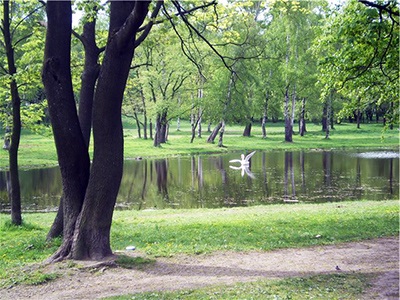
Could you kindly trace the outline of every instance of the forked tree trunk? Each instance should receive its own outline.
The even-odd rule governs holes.
[[[46,7],[48,22],[43,73],[43,80],[47,96],[63,184],[64,202],[64,230],[63,243],[52,259],[56,260],[68,257],[75,259],[100,259],[112,255],[110,244],[110,231],[113,212],[122,175],[123,161],[123,137],[121,115],[121,105],[135,45],[135,35],[147,15],[149,2],[111,2],[109,37],[94,97],[93,121],[94,155],[89,179],[89,155],[80,128],[73,96],[70,63],[70,41],[72,14],[70,1],[48,1]]]
[[[84,140],[87,147],[89,147],[92,124],[92,113],[93,101],[95,86],[100,70],[100,66],[98,63],[98,59],[101,51],[97,46],[95,40],[95,33],[96,17],[92,21],[84,24],[83,29],[83,34],[81,35],[75,34],[82,43],[84,47],[85,55],[84,69],[81,78],[81,86],[79,100],[78,116],[81,129]],[[59,207],[57,215],[47,236],[47,240],[57,237],[62,235],[63,229],[63,204],[62,206],[63,196],[61,196]]]

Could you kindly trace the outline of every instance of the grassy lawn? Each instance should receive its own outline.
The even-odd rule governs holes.
[[[282,248],[332,244],[342,242],[399,235],[399,209],[398,200],[376,202],[367,201],[315,204],[277,205],[237,208],[178,210],[115,211],[111,237],[112,250],[123,250],[129,245],[135,245],[139,252],[146,253],[149,257],[172,256],[181,253],[191,254],[208,253],[220,250],[229,250],[238,251],[259,250],[264,251]],[[30,273],[25,269],[28,264],[42,262],[55,251],[60,242],[59,240],[49,243],[45,243],[45,237],[54,217],[54,213],[33,213],[24,215],[24,225],[16,227],[9,224],[9,215],[0,214],[0,286],[4,287],[12,284],[25,283],[37,283],[51,279],[52,274],[44,274],[37,270]]]
[[[339,125],[335,125],[335,129],[331,131],[330,139],[325,139],[325,135],[321,130],[321,126],[309,123],[307,127],[308,131],[304,137],[294,134],[293,143],[284,143],[284,130],[283,123],[268,123],[267,128],[267,138],[262,140],[260,126],[254,125],[251,137],[242,137],[243,126],[227,126],[224,138],[224,148],[220,148],[215,144],[210,144],[206,142],[209,133],[203,131],[202,138],[195,138],[194,142],[190,144],[190,124],[186,121],[181,121],[181,130],[177,131],[172,123],[168,142],[160,147],[154,147],[151,139],[146,140],[138,138],[136,127],[126,120],[124,124],[125,148],[125,158],[146,157],[163,157],[181,154],[216,153],[223,153],[228,151],[294,149],[292,150],[321,148],[328,149],[357,148],[384,148],[399,149],[399,133],[398,129],[383,131],[383,124],[362,124],[360,129],[357,129],[355,124],[344,123]],[[37,135],[23,130],[19,155],[19,165],[23,168],[50,166],[58,164],[53,138],[50,134],[46,135]],[[6,169],[8,165],[8,153],[2,150],[0,157],[0,169]]]

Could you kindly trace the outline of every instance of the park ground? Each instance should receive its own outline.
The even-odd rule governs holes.
[[[112,260],[103,262],[75,262],[75,267],[71,267],[72,261],[46,266],[53,273],[55,268],[64,275],[53,281],[35,286],[22,285],[0,290],[0,299],[97,299],[119,295],[131,295],[121,299],[197,299],[224,299],[218,296],[220,289],[225,291],[232,289],[232,299],[241,299],[239,294],[234,295],[234,291],[247,288],[236,284],[254,282],[254,299],[290,299],[277,296],[270,282],[284,282],[289,279],[296,280],[306,280],[311,277],[313,283],[305,290],[292,290],[291,299],[313,299],[312,289],[321,289],[318,299],[337,299],[329,297],[329,287],[320,288],[318,281],[341,280],[348,283],[356,273],[366,275],[365,291],[358,295],[346,294],[346,290],[340,299],[399,299],[399,238],[383,238],[325,246],[285,249],[263,252],[255,251],[243,252],[221,251],[206,255],[180,255],[169,258],[157,258],[154,263],[135,268],[126,268],[116,267]],[[126,255],[144,258],[144,253],[122,251]],[[180,291],[178,295],[168,297],[168,291]],[[137,294],[143,298],[135,298],[134,293],[152,292],[145,294]],[[200,291],[205,294],[196,294]]]

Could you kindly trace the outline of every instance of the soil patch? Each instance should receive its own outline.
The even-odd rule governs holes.
[[[102,297],[147,291],[190,289],[211,285],[253,281],[261,279],[270,279],[296,277],[343,272],[369,273],[375,275],[370,289],[363,295],[361,299],[399,299],[399,238],[381,238],[366,241],[327,246],[320,246],[297,249],[287,249],[265,252],[252,251],[248,252],[218,252],[213,254],[192,256],[181,255],[170,258],[157,258],[154,263],[133,269],[113,268],[112,263],[98,264],[91,262],[76,262],[80,267],[66,267],[72,262],[64,262],[47,267],[51,273],[57,270],[63,274],[60,278],[45,284],[37,286],[18,286],[0,290],[0,299],[84,299],[98,299]],[[141,257],[145,257],[144,253],[136,252],[125,253],[123,254]]]

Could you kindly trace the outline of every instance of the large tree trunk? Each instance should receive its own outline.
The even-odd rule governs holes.
[[[48,24],[42,77],[48,102],[49,110],[62,178],[64,203],[63,208],[64,222],[63,243],[59,250],[53,257],[55,259],[67,257],[71,248],[75,225],[81,210],[89,176],[89,170],[90,162],[86,144],[83,138],[78,118],[73,92],[70,65],[71,24],[72,20],[71,2],[49,1],[46,6]]]
[[[84,69],[81,78],[81,86],[79,100],[78,117],[82,133],[86,146],[89,147],[92,124],[92,113],[93,101],[95,86],[99,74],[100,66],[98,60],[101,51],[97,46],[95,40],[95,31],[96,17],[92,21],[84,24],[83,29],[83,35],[76,35],[83,44],[85,52],[85,56]],[[48,240],[62,235],[63,229],[63,206],[62,204],[63,200],[63,195],[60,200],[60,203],[57,215],[47,236]]]
[[[108,43],[98,81],[94,99],[93,122],[94,154],[90,177],[81,214],[77,223],[71,253],[73,259],[100,259],[112,255],[110,244],[110,231],[114,209],[123,171],[123,130],[121,116],[121,109],[124,91],[134,51],[135,36],[136,32],[143,22],[148,10],[149,2],[125,2],[113,1],[111,5],[111,13]],[[128,23],[133,27],[128,30],[127,20],[129,16],[133,17]],[[135,13],[131,12],[135,8]]]
[[[10,186],[8,191],[11,204],[11,223],[17,225],[22,225],[21,207],[20,186],[18,168],[18,152],[19,148],[21,131],[20,100],[17,83],[14,76],[17,70],[16,69],[14,57],[14,51],[12,43],[12,38],[10,30],[10,20],[9,1],[3,1],[3,26],[2,30],[4,37],[8,68],[8,74],[12,77],[10,81],[10,86],[12,106],[12,128],[11,139],[9,147],[9,158]]]

